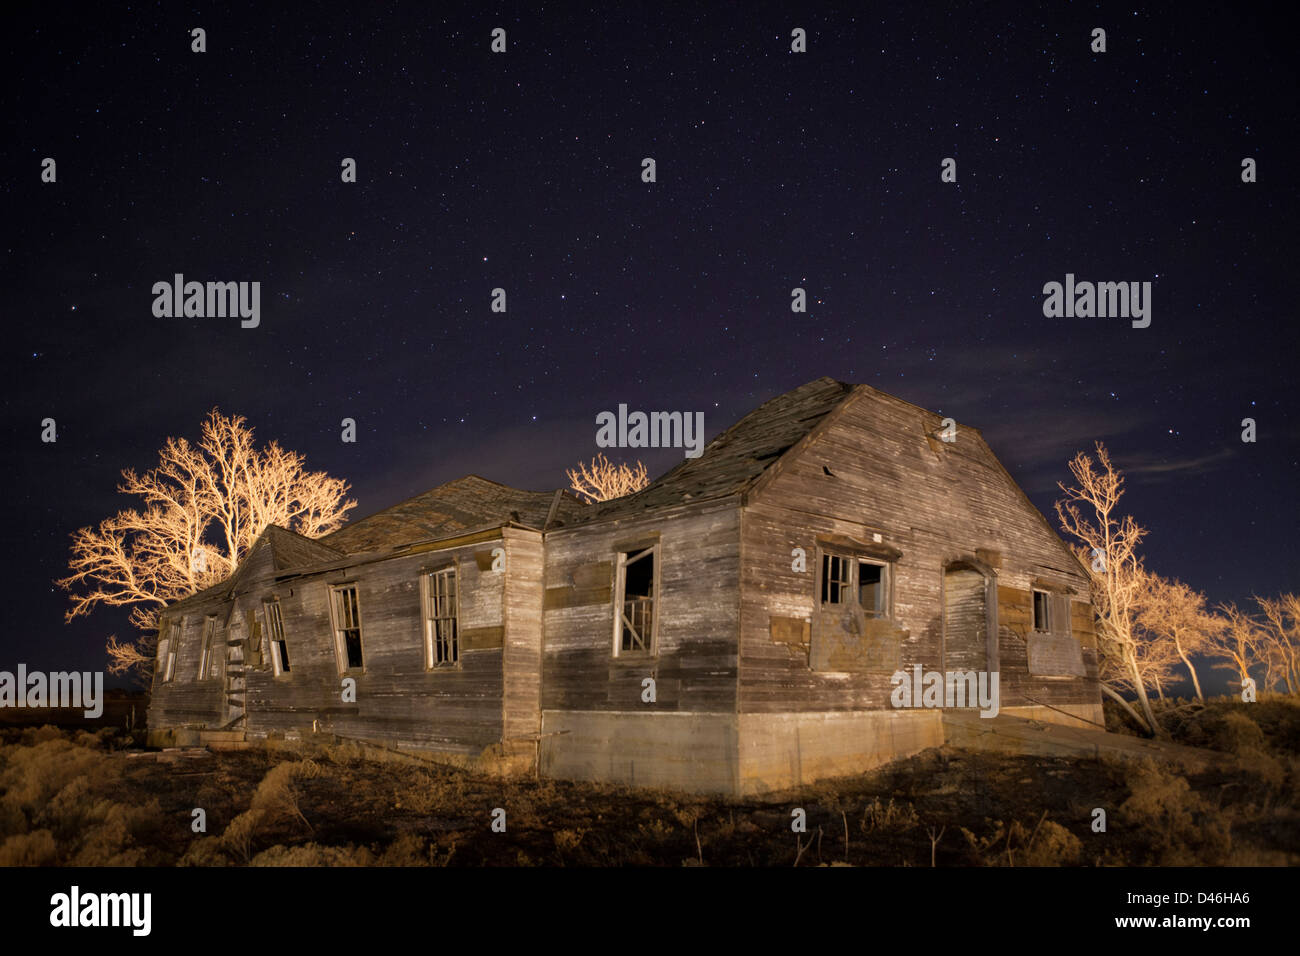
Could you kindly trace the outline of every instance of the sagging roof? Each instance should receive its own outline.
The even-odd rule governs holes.
[[[637,493],[592,506],[569,524],[637,514],[647,510],[744,493],[767,470],[829,414],[849,397],[856,386],[827,377],[822,377],[767,401],[709,442],[699,457],[687,459]]]
[[[825,376],[768,400],[710,441],[697,458],[688,458],[635,494],[596,504],[587,504],[568,491],[524,491],[474,475],[451,481],[313,540],[276,526],[269,526],[240,563],[241,572],[264,539],[271,548],[276,571],[325,565],[351,555],[369,554],[419,542],[454,536],[458,533],[511,523],[537,529],[565,527],[741,494],[853,393],[855,386]],[[200,603],[236,586],[239,571],[228,580],[170,605],[174,607]]]
[[[311,539],[276,525],[270,525],[264,531],[262,536],[271,548],[274,566],[277,571],[333,560],[344,556],[344,552],[327,545],[323,539]],[[254,549],[250,548],[250,555]]]
[[[346,554],[367,552],[453,535],[458,532],[496,524],[514,523],[537,529],[544,527],[556,497],[556,491],[540,492],[522,491],[473,474],[444,484],[340,529],[319,539],[321,543]],[[566,491],[560,497],[554,518],[565,521],[590,507]]]
[[[245,554],[234,574],[218,584],[197,592],[169,605],[169,609],[203,603],[211,598],[217,598],[230,591],[237,585],[240,575],[249,564],[251,558],[264,547],[269,548],[274,569],[278,571],[331,561],[344,557],[343,553],[322,543],[276,525],[269,525],[264,529]]]

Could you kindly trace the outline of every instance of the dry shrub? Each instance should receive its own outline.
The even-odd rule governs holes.
[[[1023,865],[1032,866],[1063,866],[1072,865],[1077,862],[1082,852],[1083,845],[1080,839],[1063,826],[1049,820],[1043,820],[1036,832],[1032,834],[1023,855]]]
[[[22,744],[26,746],[33,746],[47,741],[64,739],[64,732],[59,728],[47,724],[37,728],[27,728],[22,731],[21,738]]]
[[[274,828],[296,822],[311,830],[311,826],[301,812],[298,802],[299,793],[293,782],[297,779],[312,778],[320,773],[319,765],[310,760],[283,762],[271,768],[259,784],[248,809],[231,820],[221,838],[225,846],[234,854],[247,862],[251,861],[253,840]]]
[[[688,806],[673,808],[673,815],[680,825],[688,830],[693,829],[702,814],[702,808],[698,806]]]
[[[865,807],[860,828],[863,833],[870,833],[876,830],[892,830],[907,831],[919,825],[920,819],[912,803],[896,806],[892,796],[887,805],[882,805],[877,796],[872,802]]]
[[[440,793],[441,787],[428,772],[421,771],[415,775],[410,783],[399,790],[395,802],[395,809],[407,809],[421,815],[430,815],[443,802],[444,796]]]
[[[375,865],[374,855],[365,847],[354,848],[350,843],[340,847],[321,846],[313,842],[298,846],[290,847],[276,845],[254,856],[249,863],[253,866],[280,867],[346,867]]]
[[[507,808],[509,822],[512,827],[519,830],[540,829],[550,829],[545,812],[548,804],[538,800],[524,789],[521,788],[511,795]]]
[[[365,748],[358,743],[344,739],[336,743],[323,746],[323,753],[326,759],[338,766],[346,768],[351,767],[364,760],[366,755]]]
[[[119,804],[101,794],[114,792],[122,783],[122,763],[103,748],[108,735],[78,731],[71,739],[52,727],[23,730],[21,743],[4,749],[4,768],[0,775],[0,836],[15,836],[35,828],[34,842],[13,844],[12,853],[24,859],[50,848],[46,838],[53,841],[54,862],[63,865],[101,866],[134,865],[162,862],[148,844],[156,841],[161,825],[161,809],[156,799],[142,805]]]
[[[1149,848],[1150,862],[1160,865],[1217,865],[1226,862],[1231,846],[1228,824],[1200,795],[1191,790],[1186,779],[1167,769],[1158,766],[1148,759],[1131,768],[1125,780],[1131,795],[1119,806],[1120,818],[1125,829],[1143,837]]]
[[[1238,712],[1226,713],[1217,729],[1215,740],[1215,748],[1231,753],[1237,757],[1241,768],[1252,781],[1272,790],[1280,789],[1287,777],[1287,768],[1281,761],[1268,752],[1265,736],[1260,727],[1246,714]]]
[[[1215,741],[1215,748],[1239,755],[1243,750],[1264,750],[1264,734],[1255,722],[1244,713],[1230,712],[1224,715],[1216,730]]]
[[[143,805],[135,806],[106,802],[97,805],[103,810],[103,817],[87,830],[70,862],[74,866],[136,866],[151,863],[152,851],[144,845],[157,836],[161,823],[162,811],[157,799]]]
[[[106,818],[113,801],[96,799],[91,793],[89,778],[83,775],[68,783],[50,800],[37,816],[37,821],[49,827],[60,841],[69,841],[84,833],[92,826]]]
[[[28,834],[19,834],[8,837],[0,848],[0,866],[52,866],[58,863],[56,845],[53,834],[48,830],[38,830]]]
[[[580,844],[587,831],[584,827],[577,829],[564,829],[553,832],[553,839],[557,850],[562,854],[575,850]]]
[[[37,822],[48,828],[56,837],[62,850],[63,861],[69,865],[88,866],[142,865],[151,861],[151,852],[146,846],[157,840],[162,823],[162,811],[157,799],[141,805],[127,805],[96,796],[88,778],[83,776],[75,779],[62,789],[37,816]]]
[[[3,800],[33,816],[40,811],[51,798],[76,778],[104,768],[106,762],[102,754],[88,750],[60,737],[43,739],[29,746],[23,746],[10,749],[4,772],[0,776],[0,791],[4,792]]]
[[[387,867],[406,867],[429,866],[431,862],[431,855],[425,838],[417,834],[407,833],[399,836],[386,848],[377,860],[376,865]]]
[[[202,836],[192,842],[181,859],[177,861],[177,866],[195,866],[200,867],[229,866],[231,861],[221,837],[213,836]]]
[[[672,838],[675,832],[671,825],[660,819],[653,819],[646,823],[639,824],[639,832],[656,842],[664,842]]]
[[[1291,695],[1264,695],[1257,703],[1245,703],[1231,696],[1210,699],[1203,704],[1165,704],[1158,716],[1176,742],[1192,746],[1212,748],[1236,754],[1242,748],[1265,750],[1275,757],[1300,756],[1300,700]],[[1239,718],[1243,718],[1258,729],[1258,735]]]
[[[0,799],[0,839],[13,835],[27,833],[28,825],[26,816],[17,804],[6,799]]]
[[[1002,821],[984,821],[993,827],[992,832],[981,838],[965,827],[960,828],[972,863],[987,866],[1029,866],[1034,867],[1067,866],[1077,864],[1082,853],[1083,844],[1076,836],[1063,826],[1045,818],[1029,829],[1017,819],[1008,826]]]
[[[72,742],[77,746],[90,750],[104,750],[107,746],[108,738],[115,732],[106,728],[96,732],[78,730],[72,736]]]

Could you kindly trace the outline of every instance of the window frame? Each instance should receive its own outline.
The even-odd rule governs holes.
[[[854,568],[855,579],[853,590],[859,608],[869,617],[876,619],[893,619],[893,571],[892,562],[880,559],[858,556]],[[881,576],[879,585],[880,593],[880,609],[870,610],[861,604],[861,567],[864,563],[881,569]]]
[[[286,665],[287,653],[287,641],[284,634],[283,611],[278,595],[263,600],[263,614],[270,653],[273,677],[279,678],[292,674],[291,663]]]
[[[837,609],[842,610],[853,609],[861,612],[870,619],[894,620],[894,598],[895,560],[871,554],[818,546],[818,572],[815,587],[815,598],[818,610],[824,613]],[[877,610],[867,608],[861,604],[861,567],[864,563],[882,569],[880,586],[881,608]],[[844,577],[837,577],[833,582],[827,582],[833,560],[841,562],[846,569]],[[832,583],[837,586],[842,597],[838,602],[829,600],[828,583]]]
[[[1031,633],[1046,634],[1052,632],[1052,613],[1053,593],[1045,589],[1035,587],[1031,587]],[[1043,628],[1038,627],[1038,595],[1043,595]]]
[[[854,567],[855,557],[828,550],[821,550],[818,563],[819,573],[817,594],[821,607],[838,607],[857,602],[847,600],[854,593]],[[838,575],[833,579],[829,577],[833,562],[837,562],[844,569],[843,576]],[[832,584],[838,589],[839,600],[830,599]]]
[[[617,658],[626,656],[639,659],[658,656],[658,644],[660,581],[661,568],[659,541],[644,546],[616,552],[615,565],[615,585],[613,593],[613,657]],[[639,600],[648,600],[650,623],[648,640],[644,641],[642,647],[623,648],[627,566],[648,557],[651,562],[651,595]],[[634,630],[636,625],[630,623]]]
[[[365,661],[363,616],[360,610],[359,589],[357,582],[353,581],[329,585],[329,602],[338,670],[341,675],[352,672],[365,673]],[[355,619],[355,627],[344,627],[339,615],[340,610],[338,596],[349,589],[353,592]],[[352,665],[347,652],[346,631],[356,630],[358,648],[361,660],[361,665]]]
[[[164,647],[166,651],[165,659],[162,661],[163,667],[162,683],[172,683],[175,679],[176,665],[181,634],[183,629],[184,617],[171,619],[168,623],[168,633],[160,649],[160,657],[163,657],[162,651]]]
[[[212,655],[216,629],[217,615],[213,614],[205,616],[203,623],[201,654],[200,666],[197,679],[201,681],[209,679],[213,659]]]
[[[458,563],[452,563],[422,568],[420,573],[421,615],[425,670],[430,672],[457,670],[461,669],[463,652],[460,622],[461,613],[460,600],[461,586]],[[437,622],[450,620],[453,632],[451,638],[452,660],[435,661],[438,643],[435,638]],[[450,593],[452,606],[450,615],[435,615],[434,603],[440,593],[434,579],[448,576],[451,582]],[[443,590],[444,596],[449,592]]]

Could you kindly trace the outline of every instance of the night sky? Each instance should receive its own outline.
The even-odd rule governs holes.
[[[51,583],[65,573],[70,533],[135,503],[114,492],[121,468],[150,468],[166,436],[194,437],[214,404],[353,485],[355,519],[469,472],[531,490],[565,486],[564,468],[595,455],[595,415],[606,409],[703,411],[710,437],[768,398],[822,375],[875,387],[978,428],[1043,513],[1049,514],[1069,458],[1102,439],[1129,480],[1125,508],[1149,529],[1147,565],[1227,601],[1300,588],[1295,545],[1300,438],[1295,397],[1297,86],[1292,38],[1277,15],[1224,7],[993,3],[932,4],[599,4],[340,4],[283,13],[264,4],[99,4],[82,10],[43,2],[6,12],[3,91],[3,464],[9,598],[1,667],[103,669],[105,635],[132,636],[123,614],[109,609],[64,625],[67,597]],[[261,326],[243,330],[237,318],[154,318],[152,284],[178,273],[199,281],[261,281]],[[1078,280],[1152,282],[1151,327],[1135,330],[1125,318],[1044,318],[1043,285]],[[654,477],[681,459],[681,451],[640,453]],[[808,290],[808,313],[791,313],[793,287]],[[358,183],[340,182],[342,158],[356,158]],[[489,51],[492,28],[506,28],[507,53]],[[807,30],[808,53],[790,53],[793,28]],[[1258,183],[1241,182],[1242,158],[1258,161]],[[41,443],[43,418],[57,419],[58,443]],[[207,53],[191,53],[191,28],[206,29]],[[1258,442],[1241,442],[1242,418],[1257,419]],[[957,183],[939,181],[943,158],[957,160]],[[358,442],[340,441],[342,418],[357,420]],[[508,313],[490,311],[493,288],[507,290]],[[41,160],[57,160],[57,183],[41,183]],[[1106,29],[1107,53],[1090,51],[1092,28]],[[657,160],[657,183],[641,182],[642,158]]]

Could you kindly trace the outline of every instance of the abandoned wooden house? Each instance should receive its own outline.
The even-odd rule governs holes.
[[[163,615],[148,727],[153,743],[307,738],[318,732],[499,770],[739,795],[784,789],[818,778],[852,773],[943,742],[942,708],[896,705],[900,673],[997,673],[1000,712],[1065,723],[1102,720],[1086,571],[993,455],[979,432],[871,388],[822,378],[768,401],[639,493],[589,505],[564,492],[526,492],[473,476],[450,482],[314,541],[269,526],[226,582],[168,606]]]

